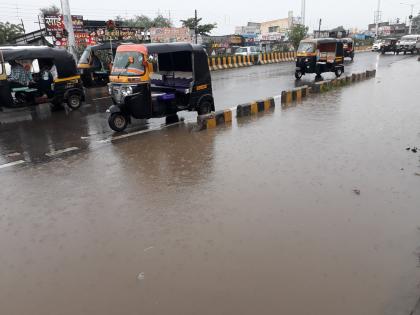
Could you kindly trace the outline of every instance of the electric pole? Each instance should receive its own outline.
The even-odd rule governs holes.
[[[301,23],[304,27],[306,24],[306,20],[305,22],[306,14],[306,0],[302,0],[301,7]]]
[[[416,4],[403,3],[399,3],[402,5],[406,5],[411,7],[411,12],[409,18],[409,33],[411,36],[412,32],[412,23],[414,11],[414,7],[417,5],[418,5],[418,3]]]
[[[195,44],[198,44],[198,13],[196,9],[195,11],[195,20],[194,24],[195,28],[194,30],[195,34]]]
[[[379,24],[381,21],[381,0],[378,0],[377,11],[375,13],[375,21],[374,21],[376,25],[376,32],[375,30],[376,38],[377,38],[379,34]]]
[[[70,10],[69,1],[70,0],[61,0],[61,4],[64,23],[65,29],[67,30],[68,36],[68,49],[69,51],[73,56],[77,63],[76,45],[74,32],[72,18]]]
[[[318,38],[321,38],[321,31],[322,19],[320,19],[319,22],[319,29]]]

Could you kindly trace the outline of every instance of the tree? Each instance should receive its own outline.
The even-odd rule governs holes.
[[[152,19],[149,17],[145,15],[141,15],[139,16],[135,16],[132,18],[128,19],[124,19],[120,17],[117,17],[116,20],[120,22],[123,26],[128,27],[133,27],[142,28],[146,30],[148,30],[153,27],[161,28],[168,27],[172,27],[172,24],[169,19],[166,18],[159,14],[156,18]]]
[[[60,13],[60,7],[59,9],[56,5],[52,5],[48,7],[44,7],[40,9],[40,13],[41,17],[47,16],[50,15],[59,15]]]
[[[0,45],[6,44],[11,42],[12,40],[18,36],[23,34],[23,27],[20,25],[14,24],[7,22],[6,23],[0,22]]]
[[[209,35],[213,29],[217,28],[217,24],[216,23],[210,24],[199,24],[202,20],[202,18],[198,18],[197,20],[194,18],[190,18],[186,20],[181,20],[183,27],[187,27],[191,30],[195,30],[197,27],[197,33],[200,35],[209,36]]]
[[[292,43],[296,51],[300,43],[300,41],[306,38],[308,34],[308,27],[303,26],[305,25],[296,24],[295,26],[294,24],[288,33],[288,37],[289,39]]]

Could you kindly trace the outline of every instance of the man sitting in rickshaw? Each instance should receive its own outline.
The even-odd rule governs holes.
[[[11,89],[25,87],[29,87],[30,83],[34,83],[31,71],[27,69],[27,66],[24,66],[21,61],[15,60],[17,61],[12,61],[10,62],[11,68],[11,73],[9,77],[10,85]]]

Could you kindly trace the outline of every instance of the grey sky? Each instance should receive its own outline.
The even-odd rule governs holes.
[[[300,15],[300,0],[272,0],[247,2],[243,1],[228,1],[224,0],[198,1],[186,0],[182,1],[165,0],[143,1],[93,0],[70,0],[72,14],[82,15],[87,19],[108,19],[119,15],[128,17],[134,14],[143,14],[154,16],[160,11],[163,15],[168,16],[170,10],[172,19],[177,26],[180,19],[192,16],[194,8],[198,9],[200,14],[206,22],[215,22],[219,25],[215,34],[232,34],[236,25],[244,25],[248,21],[261,21],[287,17],[288,10],[293,10],[295,16]],[[373,17],[377,4],[377,0],[350,0],[346,1],[326,0],[307,0],[307,24],[311,29],[318,24],[319,17],[323,19],[324,29],[343,25],[347,28],[354,27],[361,29],[367,29],[367,24],[373,22]],[[17,22],[19,17],[23,19],[26,29],[31,30],[36,28],[35,22],[39,7],[54,4],[60,6],[60,0],[0,0],[0,21],[6,21]],[[399,4],[404,0],[382,0],[383,21],[399,18],[404,22],[410,11],[409,6]],[[408,0],[408,2],[416,3],[420,0]],[[415,12],[419,11],[420,5],[416,7]]]

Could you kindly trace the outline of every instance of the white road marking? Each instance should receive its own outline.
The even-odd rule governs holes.
[[[20,161],[17,161],[1,165],[0,164],[0,169],[4,169],[5,168],[14,166],[26,163],[26,161],[22,160],[18,160]]]
[[[65,153],[75,151],[80,149],[77,147],[69,147],[71,148],[67,148],[62,150],[55,151],[48,153],[44,154],[47,155],[45,156],[52,157],[63,154]]]
[[[155,248],[152,246],[150,247],[149,247],[145,249],[144,248],[144,252],[146,252]]]
[[[16,152],[16,153],[7,154],[6,156],[7,158],[20,156],[23,154],[19,153]]]
[[[142,134],[148,133],[154,131],[160,130],[173,126],[178,125],[182,123],[185,123],[185,121],[182,121],[180,122],[164,126],[160,126],[151,128],[150,129],[142,130],[126,134],[120,136],[116,136],[112,137],[102,140],[97,141],[97,143],[99,143],[104,144],[114,142],[112,141],[123,139]]]

